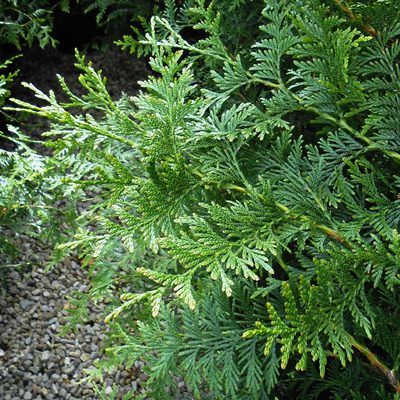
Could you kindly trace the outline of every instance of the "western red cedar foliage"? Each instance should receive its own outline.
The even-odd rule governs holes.
[[[55,15],[59,14],[62,23],[71,11],[75,16],[74,24],[80,24],[79,28],[83,35],[86,28],[79,21],[83,14],[91,14],[98,25],[109,29],[116,24],[121,24],[121,19],[127,19],[133,21],[141,17],[146,17],[154,5],[152,1],[138,0],[134,1],[126,0],[59,0],[55,1],[49,0],[1,0],[0,5],[0,44],[10,44],[21,50],[25,45],[32,46],[35,42],[43,48],[49,45],[55,46],[59,43],[54,32],[56,23]]]
[[[77,226],[57,248],[64,251],[78,249],[94,280],[89,299],[121,297],[105,319],[111,326],[110,365],[130,365],[140,358],[146,362],[148,393],[153,398],[168,399],[171,374],[182,375],[195,397],[205,399],[262,399],[289,398],[392,399],[400,390],[397,374],[400,361],[399,311],[400,223],[399,177],[400,145],[398,126],[400,122],[399,15],[397,1],[359,2],[308,0],[255,0],[215,1],[195,0],[177,4],[168,0],[165,12],[153,18],[139,44],[127,38],[124,47],[147,48],[153,72],[136,97],[113,101],[107,91],[106,79],[77,53],[77,65],[86,94],[80,97],[71,92],[61,77],[60,82],[70,101],[62,102],[28,84],[46,106],[36,106],[15,100],[20,109],[52,120],[51,135],[58,137],[53,144],[61,177],[58,184],[90,201]],[[70,108],[81,108],[82,114],[71,113]]]

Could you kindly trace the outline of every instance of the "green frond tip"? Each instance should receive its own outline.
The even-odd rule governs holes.
[[[160,285],[163,291],[167,289],[171,289],[179,299],[181,299],[184,303],[188,305],[190,309],[194,310],[196,306],[196,301],[194,297],[193,290],[192,282],[194,271],[189,271],[186,273],[179,275],[170,274],[159,272],[154,271],[144,268],[137,268],[135,271],[156,283]],[[156,305],[159,304],[157,300]]]

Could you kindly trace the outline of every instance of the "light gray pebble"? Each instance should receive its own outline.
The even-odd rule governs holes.
[[[92,352],[97,352],[98,350],[98,346],[96,344],[92,343],[90,348]]]
[[[40,357],[42,361],[46,361],[50,359],[50,355],[51,355],[49,351],[44,351],[41,355]]]
[[[20,305],[23,310],[25,310],[30,306],[33,304],[30,300],[25,299],[21,301]]]
[[[58,394],[58,390],[59,391],[57,386],[53,383],[52,382],[51,389],[53,393],[54,394]]]
[[[39,372],[40,368],[37,366],[32,366],[28,369],[34,374],[37,374]]]
[[[59,325],[57,321],[56,323],[54,323],[50,325],[50,329],[53,331],[57,331],[59,327]]]
[[[59,374],[55,373],[51,375],[51,380],[54,381],[59,382],[61,380],[61,376]]]
[[[84,363],[90,360],[91,358],[91,356],[86,353],[84,353],[80,355],[80,360]],[[94,354],[98,356],[98,353],[96,353]]]
[[[62,372],[67,373],[65,374],[70,374],[75,370],[75,366],[73,365],[69,365],[71,366],[66,366],[62,367]]]
[[[65,350],[63,348],[59,347],[56,350],[57,355],[61,357],[62,358],[66,357],[65,356]]]
[[[61,289],[62,287],[62,286],[59,281],[53,281],[51,284],[52,289],[57,290]]]
[[[35,383],[33,383],[32,386],[32,392],[36,394],[40,393],[41,392],[41,388]]]
[[[80,268],[80,267],[75,261],[71,261],[71,268],[76,270]]]
[[[104,391],[105,394],[107,395],[111,394],[112,390],[113,390],[111,386],[107,386]]]
[[[17,372],[17,367],[15,365],[11,365],[8,369],[9,373],[11,374],[15,374],[16,370]]]
[[[92,364],[92,360],[89,360],[85,362],[82,365],[82,369],[86,369],[90,367]],[[93,359],[93,361],[99,360],[97,359]]]

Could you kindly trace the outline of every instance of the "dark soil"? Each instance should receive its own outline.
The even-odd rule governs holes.
[[[74,65],[76,60],[73,51],[65,52],[58,49],[48,47],[44,50],[38,47],[25,49],[22,56],[15,61],[14,66],[18,69],[19,73],[11,89],[11,97],[38,105],[43,104],[36,98],[31,90],[21,86],[22,82],[31,83],[46,94],[52,89],[60,100],[67,100],[61,89],[58,80],[57,75],[63,76],[67,84],[75,94],[80,95],[85,92],[78,80],[79,72]],[[138,81],[146,79],[150,72],[146,59],[140,59],[126,52],[121,51],[116,45],[110,44],[99,50],[86,50],[86,60],[92,62],[94,68],[103,71],[103,76],[107,78],[107,87],[111,96],[115,99],[121,98],[122,91],[130,96],[136,94],[139,88]],[[19,126],[22,132],[33,139],[39,139],[42,133],[48,129],[48,122],[35,116],[8,112],[8,124]],[[13,147],[12,142],[0,139],[0,147],[9,149]],[[49,150],[35,145],[36,149],[42,153],[48,153]],[[7,106],[16,106],[9,100]]]
[[[74,66],[75,58],[73,52],[65,53],[57,49],[49,48],[43,50],[39,48],[32,48],[25,51],[24,56],[17,60],[15,64],[20,71],[19,75],[15,82],[13,90],[13,97],[28,101],[33,101],[34,97],[31,91],[21,86],[21,82],[26,82],[33,83],[36,87],[45,92],[53,89],[57,95],[61,93],[58,82],[57,74],[63,76],[74,92],[81,93],[82,89],[77,79],[79,73]],[[116,45],[110,45],[104,50],[92,50],[86,51],[86,58],[92,62],[95,69],[101,69],[107,78],[109,91],[112,97],[118,98],[122,92],[129,94],[135,94],[139,87],[137,82],[146,78],[149,73],[146,63],[144,59],[138,59],[134,56],[122,51]]]

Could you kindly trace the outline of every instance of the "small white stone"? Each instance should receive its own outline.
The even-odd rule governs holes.
[[[23,310],[26,310],[31,304],[32,306],[32,302],[26,299],[25,299],[21,301],[20,305]]]
[[[112,391],[112,387],[108,386],[107,386],[105,390],[105,394],[107,395],[111,394]]]
[[[44,351],[41,355],[41,357],[40,357],[42,361],[46,361],[49,360],[50,356],[50,352],[48,351]]]

